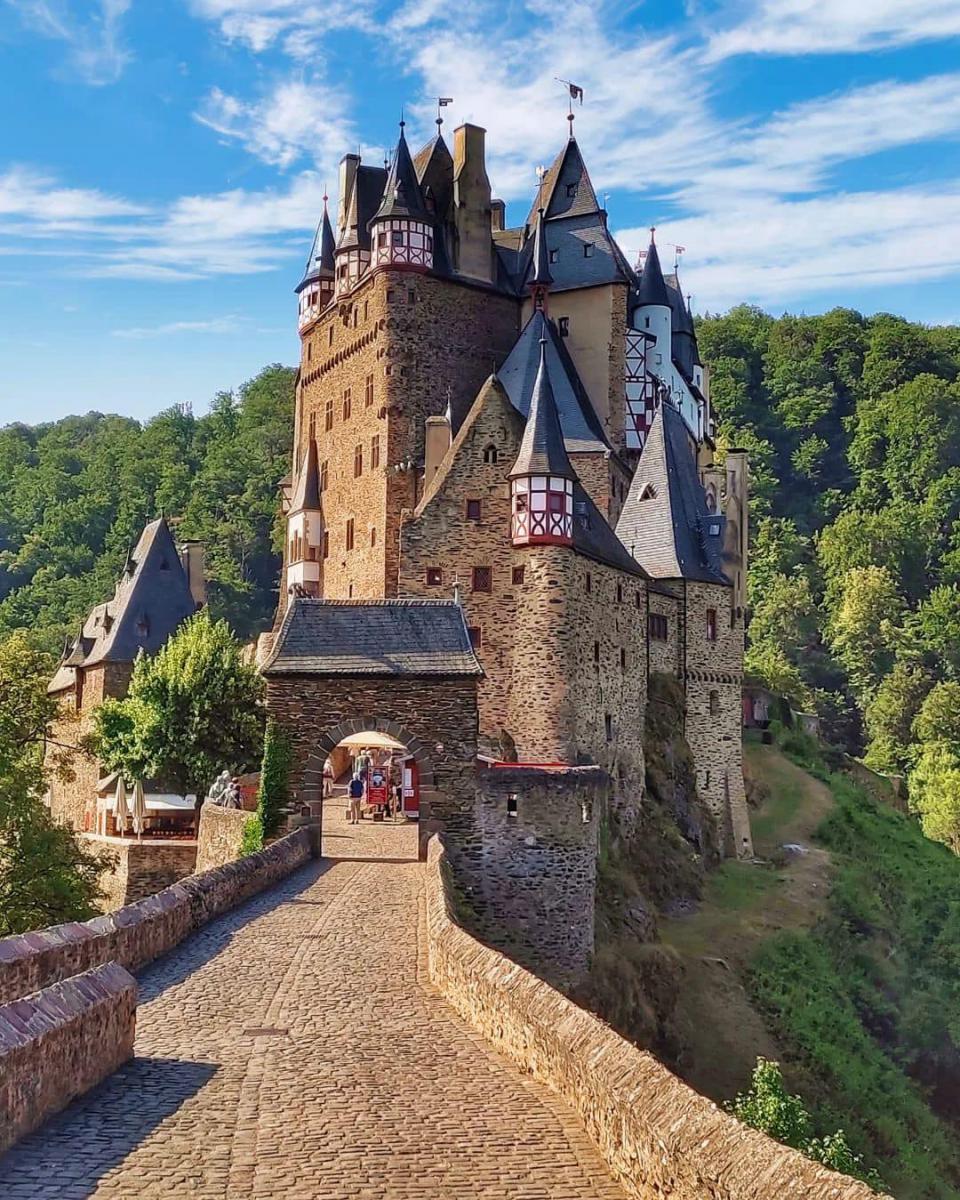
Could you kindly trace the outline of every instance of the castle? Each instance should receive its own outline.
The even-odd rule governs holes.
[[[716,467],[707,373],[700,360],[692,317],[676,276],[663,273],[653,233],[642,267],[633,268],[610,233],[573,132],[542,179],[524,224],[506,229],[504,202],[491,197],[482,128],[461,124],[449,151],[438,122],[437,136],[412,155],[403,128],[389,166],[369,166],[350,153],[341,162],[335,228],[325,206],[298,291],[300,353],[293,469],[283,491],[287,533],[277,623],[260,648],[269,704],[300,742],[303,794],[312,793],[307,745],[337,713],[376,714],[397,706],[459,708],[461,732],[472,723],[464,679],[476,691],[477,737],[457,744],[471,758],[559,769],[597,765],[625,789],[642,792],[644,719],[649,674],[667,671],[681,683],[686,700],[685,733],[697,765],[698,790],[714,815],[726,855],[752,853],[741,765],[741,695],[748,518],[747,456],[735,449]],[[438,783],[448,828],[461,807],[449,794],[470,785],[449,775]],[[414,741],[443,743],[422,721]],[[477,814],[460,831],[468,844],[477,840]],[[308,703],[313,686],[336,700]]]

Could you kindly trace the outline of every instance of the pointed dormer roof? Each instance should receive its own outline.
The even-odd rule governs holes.
[[[617,537],[652,578],[687,579],[715,583],[729,583],[722,570],[723,517],[708,512],[704,490],[697,471],[695,447],[682,416],[668,401],[659,406],[651,425],[616,529]]]
[[[300,293],[307,284],[324,277],[333,279],[335,267],[334,258],[336,245],[327,207],[327,199],[325,195],[323,213],[315,234],[302,279],[296,290]]]
[[[651,239],[645,260],[637,294],[637,302],[641,305],[661,305],[670,307],[670,298],[664,278],[654,237],[654,229],[651,229]]]
[[[551,475],[573,480],[577,478],[568,456],[546,361],[547,341],[545,337],[540,339],[540,360],[531,396],[527,420],[517,458],[509,474],[511,478],[528,475]]]
[[[387,177],[380,206],[372,221],[401,217],[431,222],[433,217],[426,208],[417,175],[404,134],[405,122],[401,120],[399,138]]]
[[[548,287],[554,281],[549,269],[549,254],[544,227],[544,211],[542,207],[538,212],[534,235],[534,242],[527,282],[529,287]]]
[[[544,176],[541,192],[531,209],[527,221],[528,226],[533,226],[538,208],[542,206],[547,220],[559,217],[579,216],[599,212],[599,207],[596,195],[576,139],[572,135]]]
[[[318,458],[315,439],[311,437],[308,443],[306,458],[300,471],[291,501],[290,516],[305,511],[319,511],[321,507],[320,498]]]
[[[360,245],[359,211],[359,189],[356,175],[344,206],[345,217],[343,226],[336,244],[336,251],[351,249]]]

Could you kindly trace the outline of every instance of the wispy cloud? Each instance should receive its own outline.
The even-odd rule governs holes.
[[[242,319],[234,315],[205,320],[172,322],[150,327],[136,327],[111,330],[112,336],[119,338],[136,340],[184,334],[226,334],[237,333]]]
[[[25,218],[43,230],[57,231],[70,226],[89,227],[90,223],[108,219],[140,216],[149,211],[146,207],[93,189],[74,188],[61,186],[54,175],[29,166],[12,166],[0,174],[0,219],[11,216]]]
[[[756,54],[788,55],[875,51],[936,39],[960,36],[960,8],[955,0],[828,0],[754,0],[748,3],[731,6],[738,21],[713,34],[709,41],[708,58],[715,60],[733,55]]]
[[[87,16],[79,15],[70,0],[4,0],[5,4],[17,13],[25,27],[46,38],[64,43],[68,49],[66,67],[69,73],[85,83],[98,86],[113,83],[120,77],[132,57],[123,37],[123,19],[130,7],[131,0],[96,0]]]

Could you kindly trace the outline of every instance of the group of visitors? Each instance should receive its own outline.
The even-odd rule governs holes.
[[[376,762],[371,751],[362,749],[354,760],[351,776],[347,790],[348,797],[347,816],[349,823],[356,824],[362,819],[364,809],[369,809],[375,819],[394,818],[403,812],[402,785],[399,780],[399,773],[391,756],[380,756],[384,761]]]

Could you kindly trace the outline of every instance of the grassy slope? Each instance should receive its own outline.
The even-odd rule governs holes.
[[[662,939],[682,955],[686,970],[677,1018],[689,1049],[681,1068],[693,1084],[719,1100],[742,1088],[757,1053],[783,1061],[789,1083],[804,1095],[823,1130],[845,1127],[853,1145],[877,1165],[898,1197],[943,1200],[960,1196],[960,1151],[947,1123],[937,1118],[909,1072],[933,1084],[941,1114],[955,1101],[957,1065],[947,1030],[960,1024],[960,994],[956,983],[957,927],[960,922],[960,863],[921,836],[914,822],[875,803],[845,778],[832,777],[828,786],[791,763],[772,747],[750,746],[747,768],[767,781],[771,793],[754,818],[757,855],[768,856],[783,842],[819,843],[780,867],[727,863],[709,879],[703,905],[695,915],[661,923]]]

